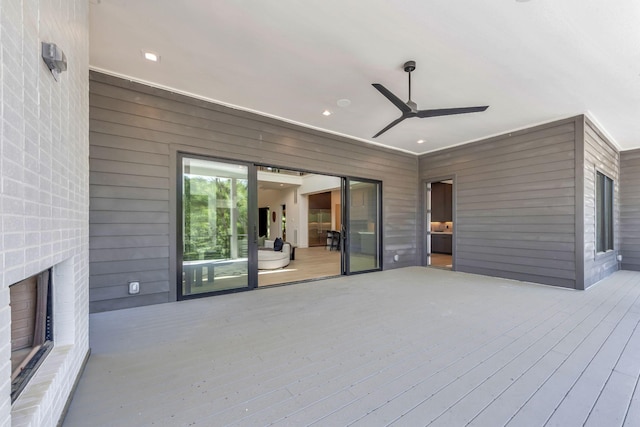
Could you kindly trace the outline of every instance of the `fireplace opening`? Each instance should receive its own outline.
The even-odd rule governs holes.
[[[53,346],[53,332],[51,278],[51,268],[10,286],[11,326],[11,345],[12,383],[11,392],[12,404],[19,395]]]

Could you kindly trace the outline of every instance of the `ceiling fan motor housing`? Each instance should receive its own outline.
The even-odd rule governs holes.
[[[411,72],[415,70],[416,66],[416,62],[412,60],[405,62],[404,67],[404,71],[407,72]]]

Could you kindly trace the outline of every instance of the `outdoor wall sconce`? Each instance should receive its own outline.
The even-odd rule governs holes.
[[[62,49],[58,48],[56,44],[52,43],[43,42],[41,43],[42,49],[42,57],[44,61],[50,70],[55,80],[57,81],[59,73],[67,70],[67,64],[66,57]]]

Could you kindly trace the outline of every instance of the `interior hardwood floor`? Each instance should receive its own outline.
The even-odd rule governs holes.
[[[258,286],[264,286],[315,279],[340,275],[341,271],[340,265],[341,259],[341,255],[339,251],[330,251],[323,247],[300,248],[296,248],[295,253],[295,260],[292,260],[289,265],[281,269],[269,270],[260,270],[258,273]]]
[[[431,253],[431,266],[434,267],[452,269],[452,255],[435,253]]]

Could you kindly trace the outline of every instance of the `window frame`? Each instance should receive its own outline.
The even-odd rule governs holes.
[[[615,213],[614,209],[615,201],[615,181],[603,171],[596,169],[595,178],[595,244],[596,254],[605,254],[615,249],[615,235],[614,228]]]

